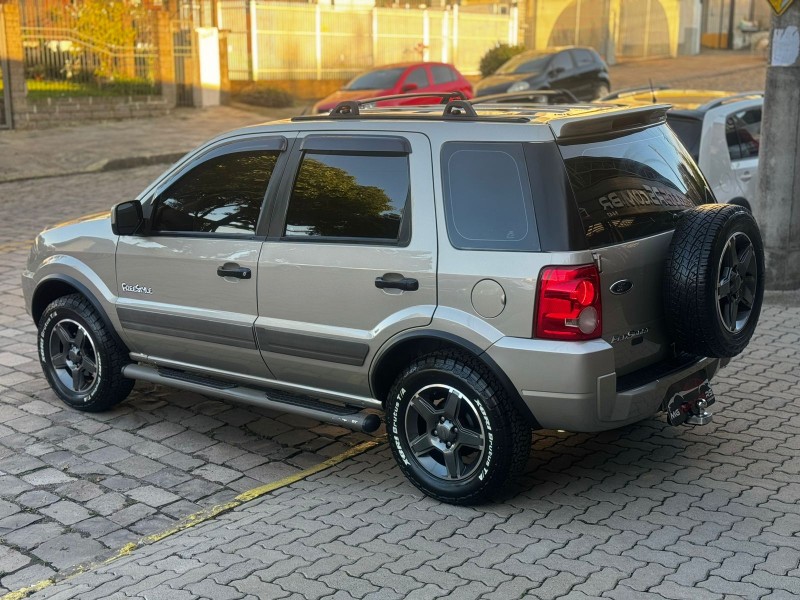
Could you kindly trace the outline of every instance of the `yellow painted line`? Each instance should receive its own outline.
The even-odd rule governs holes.
[[[79,565],[66,572],[15,591],[6,593],[0,600],[22,600],[32,594],[81,574],[114,562],[130,554],[138,548],[155,543],[182,531],[210,520],[269,493],[292,484],[337,465],[350,458],[366,452],[382,443],[382,438],[361,443],[319,464],[274,482],[243,492],[229,502],[211,507],[186,516],[175,525],[162,531],[145,536],[136,542],[128,543],[109,557],[99,562]]]

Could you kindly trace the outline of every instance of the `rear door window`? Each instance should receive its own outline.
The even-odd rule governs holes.
[[[481,143],[451,142],[443,145],[442,154],[442,170],[446,224],[450,242],[456,248],[466,250],[488,250],[531,251],[540,249],[534,216],[530,185],[521,143]]]
[[[733,113],[726,118],[726,137],[731,160],[739,160],[757,157],[759,152],[762,108],[757,108]]]
[[[408,226],[408,208],[410,186],[408,156],[404,154],[335,153],[312,151],[304,153],[290,197],[283,237],[298,240],[353,243],[400,244],[407,242],[410,234]]]
[[[434,84],[438,85],[452,82],[457,80],[457,75],[450,67],[442,65],[436,65],[431,67],[431,71],[433,76]]]
[[[699,170],[670,129],[664,125],[607,140],[560,146],[589,246],[594,247],[619,243],[652,235],[674,228],[675,218],[681,211],[714,200]]]

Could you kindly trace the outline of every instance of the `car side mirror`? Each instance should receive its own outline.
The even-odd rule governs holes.
[[[120,203],[114,206],[111,211],[111,224],[112,230],[115,235],[132,235],[138,232],[144,226],[144,220],[142,206],[138,200],[133,200]]]
[[[548,76],[552,78],[560,75],[566,70],[562,67],[555,67],[548,72]]]
[[[403,93],[411,92],[419,89],[419,88],[418,84],[414,83],[407,83],[402,86],[401,91]]]

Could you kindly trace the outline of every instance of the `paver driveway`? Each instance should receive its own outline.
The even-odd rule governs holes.
[[[751,347],[723,371],[714,385],[718,399],[713,424],[702,428],[670,428],[659,418],[605,434],[571,434],[548,431],[535,434],[528,471],[509,496],[492,505],[461,509],[426,499],[401,476],[384,445],[193,528],[137,550],[111,564],[46,588],[33,598],[377,598],[647,598],[795,598],[800,596],[800,395],[800,307],[768,304]],[[134,400],[110,415],[88,417],[64,409],[47,390],[36,363],[32,327],[22,309],[17,277],[26,253],[17,243],[61,213],[90,211],[112,184],[129,196],[159,169],[142,170],[0,186],[7,216],[0,229],[5,259],[0,267],[0,335],[4,341],[0,357],[0,508],[7,516],[1,519],[0,569],[13,572],[0,580],[7,590],[41,579],[68,562],[60,556],[102,551],[104,525],[127,537],[172,520],[176,511],[223,499],[256,481],[259,468],[287,473],[362,438],[326,427],[292,428],[294,418],[213,402],[161,388],[142,387]],[[114,498],[139,519],[126,521],[105,504]],[[188,492],[199,484],[210,493]],[[35,527],[39,537],[20,531]]]

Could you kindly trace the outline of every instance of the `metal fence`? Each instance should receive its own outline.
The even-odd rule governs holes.
[[[478,74],[481,55],[499,42],[517,44],[518,21],[517,8],[511,8],[508,14],[470,14],[456,6],[440,9],[367,8],[283,3],[260,0],[221,0],[217,3],[219,28],[228,30],[229,54],[229,75],[232,80],[348,79],[368,67],[396,62],[428,60],[454,63],[464,74]]]
[[[21,13],[25,74],[29,98],[61,96],[79,96],[146,95],[159,93],[156,71],[157,54],[155,24],[155,14],[143,8],[130,7],[125,13],[114,14],[96,0],[80,3],[55,3],[50,0],[22,0]]]

